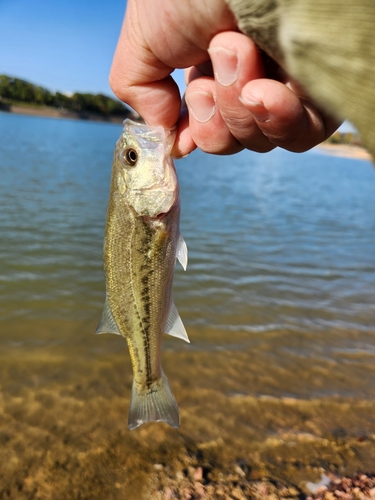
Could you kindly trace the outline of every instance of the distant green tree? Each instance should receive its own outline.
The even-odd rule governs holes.
[[[17,78],[10,77],[6,75],[0,75],[0,100],[19,102],[41,105],[51,106],[80,112],[84,111],[111,116],[115,115],[124,117],[128,115],[129,111],[121,102],[111,98],[102,94],[75,93],[70,97],[59,92],[54,94],[45,88]]]
[[[356,134],[352,132],[345,132],[337,131],[326,141],[332,144],[344,144],[356,146],[362,146],[362,144],[359,136]]]
[[[12,91],[9,77],[5,75],[0,75],[0,98],[3,99],[10,99],[12,95]]]
[[[42,87],[38,86],[34,88],[34,91],[35,101],[37,104],[41,104],[49,106],[53,105],[54,101],[54,97],[52,93],[48,90]]]
[[[18,79],[14,79],[13,85],[13,91],[14,99],[23,102],[28,102],[32,103],[35,102],[35,95],[34,86],[22,80]]]
[[[81,111],[86,109],[86,101],[84,95],[79,93],[74,93],[71,98],[72,108],[78,111]]]
[[[53,103],[55,107],[59,108],[68,109],[72,109],[72,103],[71,98],[59,92],[56,92],[54,96]]]

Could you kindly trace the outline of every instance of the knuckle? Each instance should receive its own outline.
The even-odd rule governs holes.
[[[237,114],[225,113],[223,111],[222,116],[225,123],[233,137],[245,148],[256,152],[263,153],[270,151],[276,147],[259,128],[253,117],[253,116]]]
[[[246,114],[233,113],[220,110],[223,119],[227,127],[233,136],[240,140],[250,140],[250,141],[254,138],[259,136],[259,128],[252,115]]]
[[[110,87],[113,92],[117,97],[121,98],[120,96],[121,92],[122,94],[120,86],[118,84],[117,78],[113,77],[111,73],[109,76],[109,83]]]
[[[256,128],[256,124],[253,118],[248,114],[239,114],[238,112],[234,112],[230,110],[220,109],[220,113],[224,121],[229,129],[234,131],[236,130],[240,132],[245,130],[249,130],[250,132]]]
[[[316,145],[316,142],[308,138],[299,135],[291,137],[272,137],[268,134],[268,139],[275,145],[291,152],[299,153],[304,152],[310,149]]]
[[[111,72],[108,79],[110,87],[112,91],[115,95],[118,98],[123,101],[127,101],[128,93],[126,87],[123,83],[121,79],[115,74]]]

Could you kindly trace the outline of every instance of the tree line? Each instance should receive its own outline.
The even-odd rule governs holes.
[[[332,144],[343,144],[355,146],[362,146],[362,143],[360,138],[357,133],[349,132],[342,132],[338,130],[338,131],[334,132],[326,141]]]
[[[44,87],[38,86],[24,80],[4,75],[0,75],[0,102],[9,103],[24,103],[41,106],[47,106],[79,112],[83,111],[88,112],[111,116],[124,116],[128,115],[130,111],[125,105],[118,101],[103,94],[75,93],[69,96],[59,92],[54,93]]]

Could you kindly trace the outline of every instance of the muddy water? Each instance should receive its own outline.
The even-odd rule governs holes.
[[[182,230],[189,248],[189,271],[177,271],[175,287],[176,302],[191,339],[190,346],[170,337],[164,340],[163,364],[181,410],[181,429],[177,431],[160,424],[150,424],[130,433],[126,426],[132,371],[125,343],[120,337],[92,335],[101,312],[104,291],[101,264],[101,250],[113,144],[122,130],[118,126],[17,116],[0,113],[0,157],[2,177],[0,184],[0,498],[152,498],[172,492],[184,499],[193,483],[190,471],[202,467],[206,499],[211,486],[235,484],[240,466],[242,482],[268,478],[304,489],[306,480],[318,481],[323,471],[343,473],[374,469],[375,411],[375,175],[369,162],[325,156],[316,152],[296,156],[279,151],[266,155],[245,153],[229,158],[218,158],[196,153],[178,163],[183,205]]]

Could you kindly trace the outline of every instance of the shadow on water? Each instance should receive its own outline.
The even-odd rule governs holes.
[[[10,106],[10,105],[0,101],[0,111],[7,112],[9,112],[11,107]]]

